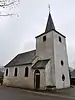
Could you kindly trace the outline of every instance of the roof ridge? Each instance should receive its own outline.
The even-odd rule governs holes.
[[[31,52],[36,51],[36,49],[34,50],[32,50],[21,53],[17,54],[19,55]]]

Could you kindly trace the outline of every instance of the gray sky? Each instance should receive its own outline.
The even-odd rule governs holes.
[[[35,44],[36,46],[35,40],[35,36],[36,36],[44,32],[45,29],[48,16],[48,4],[50,4],[51,10],[51,14],[57,31],[58,31],[64,35],[66,36],[67,48],[69,62],[70,66],[74,67],[75,69],[75,56],[74,58],[75,52],[75,0],[20,0],[20,5],[19,5],[15,8],[12,10],[9,11],[11,12],[18,13],[19,15],[18,19],[16,16],[10,17],[1,17],[0,20],[0,64],[3,65],[7,64],[9,61],[19,53],[28,51],[29,50],[35,49]],[[6,13],[9,10],[5,10]]]

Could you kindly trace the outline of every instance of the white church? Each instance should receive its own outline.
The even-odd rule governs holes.
[[[19,54],[6,65],[5,66],[5,70],[3,82],[3,85],[17,87],[27,88],[32,89],[42,89],[51,88],[53,87],[57,89],[65,88],[70,87],[70,83],[68,67],[69,67],[68,63],[68,59],[66,45],[66,37],[57,31],[56,30],[54,26],[54,25],[50,12],[49,13],[48,19],[46,27],[45,32],[37,36],[36,37],[36,50],[34,50],[26,52]]]

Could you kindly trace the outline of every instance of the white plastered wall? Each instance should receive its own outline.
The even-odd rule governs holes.
[[[46,66],[45,69],[45,80],[46,86],[52,86],[53,85],[51,81],[51,74],[50,76],[51,71],[50,60],[49,61]]]
[[[40,57],[38,58],[42,60],[46,59],[50,59],[50,66],[51,70],[50,71],[50,75],[51,85],[55,86],[55,71],[54,67],[55,69],[54,64],[54,54],[53,49],[54,51],[53,38],[53,32],[51,32],[53,31],[49,32],[40,36],[36,38],[36,56]],[[43,36],[46,36],[46,41],[43,41]]]
[[[40,73],[40,89],[45,89],[45,85],[46,87],[45,82],[45,69],[38,69]],[[36,69],[32,71],[34,72],[32,73],[34,73]]]
[[[32,71],[31,70],[31,66],[27,65],[29,66],[19,66],[17,67],[18,69],[17,77],[14,77],[14,71],[16,67],[17,66],[8,68],[8,76],[5,76],[6,73],[4,73],[4,77],[3,84],[5,85],[18,87],[29,88],[34,88],[34,76]],[[25,68],[28,67],[29,67],[28,77],[23,76],[25,75]]]
[[[66,88],[70,86],[69,74],[68,67],[69,67],[68,64],[68,60],[66,46],[66,39],[61,35],[53,31],[54,43],[54,55],[55,69],[55,74],[56,84],[56,88]],[[63,73],[65,77],[65,81],[62,81],[62,77]],[[62,67],[61,63],[61,59],[64,63],[64,64]],[[59,42],[59,35],[61,38],[61,42]]]

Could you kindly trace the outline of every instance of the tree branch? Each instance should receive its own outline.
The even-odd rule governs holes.
[[[15,1],[8,3],[8,4],[4,2],[4,4],[0,4],[0,7],[7,7],[11,5],[15,5],[13,4],[17,1]],[[0,2],[2,2],[1,0]],[[18,2],[19,2],[19,1],[18,0]]]
[[[21,1],[19,0],[13,0],[9,1],[5,0],[0,0],[0,7],[6,8],[9,7],[13,7],[19,3]],[[18,15],[16,14],[10,13],[4,14],[0,13],[0,17],[3,16],[10,16],[17,15],[18,18]]]
[[[6,16],[11,16],[15,15],[20,16],[16,14],[1,14],[0,17],[3,16],[1,17]]]
[[[11,5],[15,3],[15,2],[15,1],[8,4],[0,5],[0,7],[10,6]]]

